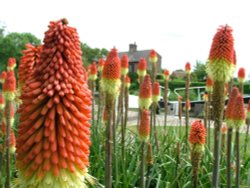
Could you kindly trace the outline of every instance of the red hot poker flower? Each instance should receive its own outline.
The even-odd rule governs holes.
[[[131,81],[129,76],[127,75],[126,74],[125,81],[125,87],[129,88],[130,86]]]
[[[209,77],[207,77],[206,82],[206,89],[208,92],[212,92],[213,88],[213,80]]]
[[[8,71],[7,74],[7,76],[3,85],[3,94],[6,101],[13,101],[15,99],[16,93],[16,79],[12,71]]]
[[[144,79],[141,85],[140,84],[139,99],[139,105],[140,109],[149,109],[150,106],[152,102],[152,85],[151,80],[149,75],[146,75],[144,78]]]
[[[146,75],[147,63],[145,59],[144,58],[140,58],[137,69],[137,73],[139,76],[140,77],[144,77]]]
[[[105,62],[103,59],[104,58],[99,58],[98,63],[98,72],[102,72]]]
[[[206,130],[204,126],[200,120],[197,120],[193,122],[191,126],[190,137],[189,135],[189,140],[191,144],[199,144],[204,145],[206,141]]]
[[[41,45],[37,46],[33,46],[32,44],[26,44],[26,48],[27,49],[23,50],[23,55],[21,58],[18,70],[19,82],[20,85],[21,83],[21,88],[27,79],[28,80],[29,75],[33,73],[34,72],[34,68],[38,62],[40,58],[40,54],[42,49],[42,46]]]
[[[145,108],[142,112],[142,114],[139,126],[139,136],[141,140],[141,141],[145,142],[149,139],[150,131],[150,120],[149,111],[146,109]]]
[[[104,68],[103,67],[102,78],[101,83],[103,91],[104,92],[114,95],[117,95],[119,92],[121,82],[120,78],[121,72],[121,65],[120,60],[118,56],[117,50],[115,48],[111,50],[108,55],[107,58]]]
[[[15,153],[16,149],[16,139],[15,134],[13,129],[11,129],[10,138],[9,146],[10,148],[10,153],[13,154]]]
[[[163,75],[165,80],[168,80],[169,78],[169,70],[165,69],[164,74]]]
[[[240,94],[238,94],[236,99],[234,105],[232,112],[232,117],[233,123],[235,127],[235,128],[239,128],[242,124],[243,126],[246,117],[244,105],[244,101],[242,95]]]
[[[152,99],[153,102],[156,103],[159,101],[160,97],[160,86],[159,82],[154,82],[153,86]]]
[[[234,68],[235,70],[234,59],[234,40],[232,34],[232,28],[227,25],[225,26],[221,26],[217,31],[217,32],[214,37],[213,40],[211,47],[209,56],[209,60],[207,68],[208,75],[215,81],[222,81],[226,82],[230,80],[233,76]]]
[[[221,129],[222,134],[227,134],[227,124],[225,123],[223,123]]]
[[[122,75],[126,75],[128,73],[129,59],[127,55],[128,54],[123,54],[122,58],[121,59],[121,73]]]
[[[149,62],[154,63],[156,63],[158,61],[158,57],[156,51],[155,50],[151,50],[149,56]]]
[[[91,109],[91,93],[86,83],[87,77],[86,72],[82,65],[82,53],[79,38],[76,29],[67,25],[66,19],[50,22],[48,31],[45,32],[44,43],[39,62],[35,67],[34,73],[30,75],[30,79],[26,81],[21,98],[23,102],[19,109],[20,117],[17,142],[17,166],[19,170],[19,177],[20,187],[58,187],[62,188],[73,187],[86,187],[83,181],[86,175],[89,162],[90,129]]]
[[[185,66],[185,70],[187,74],[190,74],[191,69],[191,65],[188,61]]]
[[[225,113],[225,118],[228,126],[231,127],[233,126],[233,121],[232,123],[233,117],[233,111],[235,111],[235,109],[234,108],[236,99],[239,94],[239,91],[237,87],[233,87],[233,88],[229,97]]]
[[[12,57],[8,59],[8,63],[7,68],[8,71],[13,70],[14,70],[14,69],[16,66],[16,59],[13,57]]]
[[[88,73],[88,79],[94,81],[97,79],[97,69],[96,62],[92,62],[94,63],[90,64],[88,68],[89,68]]]
[[[245,79],[245,69],[244,68],[240,68],[238,72],[238,81],[241,83],[243,83]]]

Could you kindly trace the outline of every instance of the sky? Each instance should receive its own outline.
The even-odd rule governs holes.
[[[248,68],[250,50],[249,46],[250,42],[250,12],[247,0],[70,0],[41,0],[1,0],[0,22],[5,25],[8,32],[30,32],[43,41],[45,31],[50,21],[54,21],[63,18],[68,18],[69,25],[76,28],[80,37],[81,42],[86,43],[93,48],[105,48],[109,50],[116,46],[119,52],[128,51],[129,45],[136,42],[138,50],[155,49],[162,57],[162,68],[166,68],[172,71],[179,69],[184,69],[186,62],[190,62],[193,67],[197,59],[203,62],[207,60],[213,37],[219,26],[227,24],[233,28],[233,33],[237,58],[237,72],[240,67]]]

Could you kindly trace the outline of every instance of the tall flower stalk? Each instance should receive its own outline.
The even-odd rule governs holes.
[[[214,80],[212,100],[213,102],[214,132],[214,153],[213,151],[214,157],[213,167],[212,182],[212,187],[219,187],[219,178],[220,156],[221,135],[220,131],[223,119],[224,107],[224,87],[225,83],[229,81],[232,78],[235,67],[233,63],[234,51],[234,40],[232,34],[232,28],[227,25],[225,26],[220,26],[215,35],[211,47],[207,67],[207,71],[208,75]]]
[[[65,18],[60,20],[50,22],[49,28],[45,33],[44,44],[40,55],[40,59],[33,72],[23,86],[23,91],[21,98],[23,102],[19,108],[20,118],[18,127],[17,150],[17,166],[19,170],[18,187],[32,188],[43,187],[51,188],[58,187],[62,188],[71,187],[88,187],[85,181],[91,177],[87,174],[89,163],[90,128],[91,110],[91,93],[87,85],[87,76],[86,72],[83,68],[82,55],[79,38],[75,28],[68,26],[68,22]]]
[[[164,137],[166,140],[167,130],[167,122],[168,106],[168,89],[169,75],[169,71],[166,69],[164,72],[163,77],[164,75],[164,109],[165,107],[164,114]]]
[[[152,69],[152,73],[151,77],[152,83],[154,83],[156,78],[156,73],[157,69],[156,71],[157,68],[158,56],[155,50],[151,50],[149,56],[149,61],[151,64]]]
[[[225,119],[228,126],[227,137],[227,188],[230,188],[231,186],[231,148],[232,138],[233,126],[234,126],[233,122],[233,118],[232,113],[233,113],[235,104],[234,104],[239,93],[239,91],[237,87],[233,87],[228,101],[227,106],[225,113]]]
[[[182,128],[182,96],[178,96],[178,111],[179,125],[179,139],[181,139],[182,135],[181,126]]]
[[[211,132],[210,127],[211,129],[211,118],[212,110],[211,101],[213,89],[213,82],[211,78],[207,77],[206,82],[207,99],[206,109],[207,113],[207,128],[208,126],[207,132],[208,138],[207,136],[208,140],[207,138],[208,146],[208,148],[210,148],[210,144],[211,138],[210,134]]]
[[[159,82],[154,82],[153,85],[152,95],[153,109],[153,115],[152,117],[153,119],[152,123],[153,121],[154,133],[155,143],[158,153],[159,151],[159,147],[158,138],[156,124],[156,111],[158,106],[158,102],[160,98],[160,86]]]
[[[98,85],[99,83],[98,88],[99,95],[98,99],[98,103],[97,116],[97,125],[101,124],[100,123],[102,113],[101,113],[103,110],[103,94],[101,86],[102,73],[105,61],[101,58],[99,58],[98,63],[98,76],[99,80]]]
[[[145,109],[142,112],[142,114],[139,127],[138,134],[139,132],[139,137],[141,141],[141,160],[140,177],[140,188],[145,188],[145,145],[147,142],[149,138],[150,134],[150,119],[149,110]]]
[[[113,117],[113,111],[115,110],[114,106],[116,98],[119,93],[121,82],[120,80],[121,70],[120,60],[118,56],[117,50],[114,48],[109,53],[107,57],[105,65],[103,69],[102,76],[101,85],[103,93],[104,91],[105,97],[105,109],[107,110],[108,118],[106,125],[106,150],[105,171],[105,187],[108,188],[112,188],[112,155],[113,137],[115,133],[113,133],[113,128],[114,124],[112,123]]]
[[[191,69],[191,65],[188,61],[185,66],[186,78],[185,93],[185,120],[186,132],[185,137],[186,145],[188,141],[188,130],[189,120],[189,116],[188,101],[190,102],[189,99],[189,95],[190,79]]]
[[[92,93],[92,125],[96,127],[96,132],[97,134],[97,129],[98,125],[96,124],[95,123],[95,93],[94,95],[95,89],[95,83],[97,79],[97,69],[96,62],[93,62],[93,63],[89,65],[88,70],[88,76],[89,86]]]
[[[6,188],[10,188],[11,186],[11,151],[9,146],[10,146],[11,127],[13,126],[14,120],[13,122],[14,110],[14,101],[16,97],[16,79],[13,72],[15,65],[14,67],[15,59],[13,58],[9,58],[8,63],[7,69],[8,69],[7,75],[5,81],[3,85],[3,94],[5,102],[5,111],[6,131],[6,136],[5,134],[6,140],[5,138],[6,144],[5,142],[6,150],[6,179],[5,186]]]
[[[235,104],[234,109],[238,109],[237,110],[233,110],[232,113],[233,123],[235,127],[236,131],[235,134],[236,132],[235,140],[236,138],[236,182],[235,187],[238,188],[240,187],[240,137],[239,139],[240,135],[239,130],[242,125],[244,124],[246,116],[244,106],[244,101],[242,95],[238,95],[234,104]]]
[[[204,148],[206,141],[206,130],[204,126],[201,122],[200,120],[197,120],[192,123],[190,132],[189,139],[191,146],[191,153],[192,169],[193,173],[192,178],[193,184],[192,188],[197,188],[198,186],[198,173],[200,166],[201,160],[205,147]]]

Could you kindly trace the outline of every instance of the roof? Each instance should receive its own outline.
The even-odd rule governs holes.
[[[124,55],[122,54],[127,54],[129,59],[129,62],[139,62],[140,58],[145,58],[147,60],[149,56],[149,55],[152,50],[137,50],[139,51],[131,52],[119,52],[118,54],[120,58]],[[158,57],[161,58],[161,57],[157,52]]]

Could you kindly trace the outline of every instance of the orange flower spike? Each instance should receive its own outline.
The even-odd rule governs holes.
[[[208,92],[212,92],[213,90],[213,80],[209,77],[207,77],[206,82],[206,89]]]
[[[208,94],[205,93],[203,96],[203,100],[207,102],[208,100]]]
[[[245,79],[245,69],[244,68],[240,68],[238,72],[238,81],[241,83],[243,83]]]
[[[4,71],[2,71],[0,79],[0,83],[4,84],[2,83],[4,83],[7,76],[7,73]]]
[[[137,73],[139,77],[144,77],[146,75],[147,63],[145,59],[146,58],[140,58],[137,69]]]
[[[169,73],[170,75],[169,70],[165,69],[164,74],[163,75],[165,80],[168,80],[169,78]]]
[[[138,129],[139,135],[139,139],[140,137],[141,141],[146,142],[148,141],[150,133],[150,119],[149,110],[145,109],[142,112],[141,118],[139,126],[139,131]]]
[[[18,69],[18,75],[19,79],[18,79],[21,89],[23,84],[24,86],[25,81],[27,81],[30,74],[31,74],[34,72],[34,68],[37,64],[40,58],[40,54],[42,49],[42,45],[34,46],[33,45],[28,43],[25,47],[27,48],[24,51],[23,49],[23,54],[20,60],[20,63]]]
[[[198,149],[200,151],[204,151],[204,147],[206,140],[206,130],[204,126],[201,121],[202,120],[196,120],[191,124],[190,137],[189,135],[189,140],[193,148],[195,145],[199,145],[200,147],[195,148]]]
[[[1,92],[0,95],[0,110],[4,110],[5,104],[4,98]]]
[[[87,75],[85,70],[82,65],[82,53],[79,38],[75,28],[68,26],[66,19],[50,22],[48,30],[45,33],[44,44],[41,51],[39,63],[34,67],[34,71],[25,83],[21,97],[23,101],[19,109],[20,119],[18,127],[17,148],[17,164],[19,172],[19,187],[44,187],[51,188],[58,187],[62,188],[75,187],[88,187],[83,180],[87,176],[87,168],[89,165],[90,125],[89,121],[91,118],[91,93],[87,85]]]
[[[157,63],[158,59],[158,58],[157,54],[155,50],[151,50],[149,56],[149,62],[150,62],[154,64],[155,63]]]
[[[104,67],[102,73],[102,77],[101,84],[103,92],[106,93],[110,94],[115,95],[115,96],[119,94],[120,87],[121,83],[120,77],[121,73],[121,65],[120,60],[118,56],[117,50],[114,47],[109,53]]]
[[[128,73],[129,59],[127,55],[128,54],[123,54],[122,58],[121,59],[121,73],[122,75],[126,75]]]
[[[233,77],[234,69],[235,71],[234,56],[234,40],[232,34],[232,29],[230,26],[226,25],[227,26],[221,26],[217,31],[217,32],[214,37],[213,40],[210,51],[208,64],[207,65],[207,70],[209,77],[210,77],[215,81],[222,81],[227,82]]]
[[[98,63],[98,72],[102,72],[103,70],[103,69],[105,62],[103,58],[99,58]]]
[[[233,126],[234,124],[235,128],[238,128],[244,124],[246,117],[246,115],[244,107],[244,101],[242,95],[238,94],[236,98],[232,112],[232,116]]]
[[[144,78],[144,79],[141,85],[140,84],[139,97],[139,105],[140,109],[149,109],[150,106],[152,102],[152,85],[151,80],[149,75],[146,75]]]
[[[16,66],[16,59],[12,57],[8,59],[7,69],[8,71],[13,70],[14,70],[14,69]]]
[[[13,76],[13,72],[9,71],[7,72],[7,76],[5,81],[3,85],[3,94],[6,101],[14,101],[14,100],[16,96],[16,79],[14,75]]]
[[[250,100],[248,101],[247,114],[247,118],[250,118]]]
[[[154,82],[153,86],[152,99],[153,104],[154,103],[158,103],[158,102],[160,98],[160,86],[159,82]]]
[[[191,65],[188,61],[185,65],[185,70],[186,74],[190,74],[191,70]]]
[[[225,123],[223,123],[221,129],[222,134],[227,134],[227,128],[228,130],[227,125],[226,123]]]
[[[178,97],[178,101],[180,101],[181,102],[183,98],[183,97],[179,95]]]
[[[125,87],[129,88],[131,83],[130,77],[127,75],[125,77]]]
[[[94,62],[87,68],[89,68],[88,73],[89,74],[88,79],[94,81],[97,79],[97,69],[96,62]]]
[[[225,113],[225,117],[228,127],[232,127],[233,125],[233,111],[235,111],[235,109],[234,108],[236,99],[239,94],[239,91],[237,87],[233,87],[233,88],[229,97]]]

